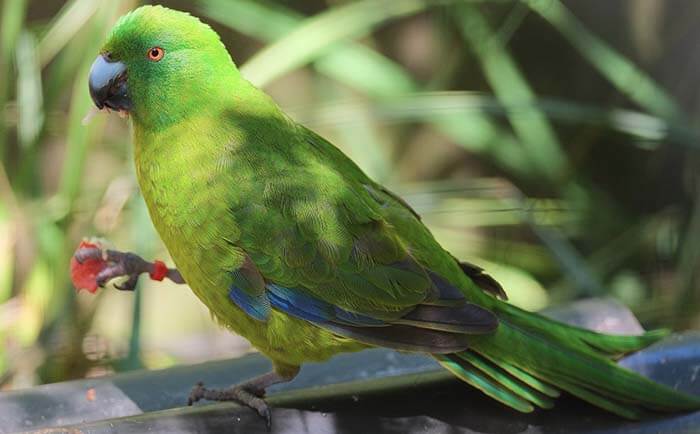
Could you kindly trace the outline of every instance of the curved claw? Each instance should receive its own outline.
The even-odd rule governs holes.
[[[96,277],[97,284],[101,287],[105,286],[107,282],[114,278],[120,277],[125,275],[125,271],[122,266],[116,265],[112,265],[114,266],[109,266],[102,270]]]
[[[103,259],[102,252],[101,248],[93,247],[82,247],[75,252],[74,256],[77,262],[81,264],[90,259]]]
[[[138,281],[139,275],[137,274],[131,274],[128,280],[124,282],[120,285],[115,285],[115,288],[119,290],[128,291],[134,291],[136,287]]]
[[[259,415],[264,419],[266,423],[266,427],[268,431],[271,429],[271,412],[267,404],[264,399],[256,397],[252,397],[249,402],[245,403],[248,406],[256,410]]]
[[[187,405],[190,406],[202,399],[206,390],[204,386],[203,382],[200,381],[195,384],[192,389],[189,396]]]

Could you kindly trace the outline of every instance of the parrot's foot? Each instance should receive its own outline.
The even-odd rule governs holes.
[[[268,431],[271,427],[271,413],[269,407],[263,398],[264,398],[267,387],[276,384],[290,381],[295,377],[298,372],[298,367],[294,367],[289,369],[282,375],[274,371],[260,376],[243,383],[224,389],[209,389],[205,388],[202,382],[197,383],[192,389],[188,399],[188,405],[192,405],[200,400],[223,401],[234,401],[253,409],[265,420]]]
[[[86,247],[78,250],[74,255],[75,259],[80,263],[90,259],[99,259],[106,260],[108,264],[96,277],[96,281],[99,286],[103,287],[111,280],[118,277],[127,276],[128,278],[125,282],[120,285],[114,285],[118,290],[131,291],[135,289],[139,276],[144,273],[148,273],[153,280],[162,280],[165,276],[176,283],[185,283],[177,269],[171,269],[166,267],[161,261],[149,262],[134,253],[109,250],[103,250],[98,247]]]
[[[188,400],[188,405],[192,405],[196,402],[203,399],[213,401],[233,401],[251,408],[255,410],[265,420],[268,430],[271,426],[271,415],[269,407],[263,398],[265,393],[264,389],[257,389],[246,384],[239,385],[224,389],[208,389],[204,387],[203,383],[199,382],[193,387]]]

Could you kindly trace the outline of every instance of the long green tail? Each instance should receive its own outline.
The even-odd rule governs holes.
[[[613,360],[624,354],[641,349],[667,335],[667,330],[654,331],[638,336],[622,336],[601,334],[567,325],[499,302],[497,308],[500,325],[496,333],[489,336],[476,336],[472,345],[467,351],[446,355],[433,355],[439,362],[459,378],[477,388],[493,398],[521,412],[532,412],[536,407],[551,408],[562,390],[594,405],[626,418],[637,419],[647,410],[662,411],[680,411],[700,408],[700,399],[673,390],[617,365]]]

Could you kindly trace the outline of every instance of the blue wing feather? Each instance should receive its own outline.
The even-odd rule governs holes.
[[[267,284],[267,293],[272,307],[305,320],[317,323],[322,323],[333,320],[334,313],[332,305],[305,294],[292,288],[288,288],[272,284]]]
[[[437,306],[429,304],[421,304],[398,320],[390,322],[349,311],[310,295],[302,289],[286,287],[272,283],[264,283],[263,290],[252,295],[235,284],[230,287],[229,298],[249,315],[261,321],[266,321],[269,316],[270,308],[315,324],[340,335],[353,338],[371,344],[410,351],[423,351],[435,353],[446,353],[461,350],[468,346],[469,335],[493,332],[498,324],[493,314],[477,305],[467,303],[462,297],[460,301],[458,290],[449,288],[443,282],[433,277],[437,282],[438,291]],[[440,306],[441,302],[448,305]]]
[[[266,321],[269,315],[270,307],[316,324],[334,323],[357,326],[372,327],[387,325],[384,321],[348,311],[316,298],[298,289],[285,287],[271,283],[266,285],[266,291],[261,294],[252,295],[233,284],[229,290],[229,298],[249,315],[260,321]]]
[[[257,320],[265,322],[269,316],[270,306],[271,308],[270,302],[265,293],[259,294],[251,294],[240,289],[239,287],[232,285],[229,289],[229,297],[233,302],[250,316]]]

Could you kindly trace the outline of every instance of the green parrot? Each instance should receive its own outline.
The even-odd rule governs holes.
[[[208,308],[219,323],[249,340],[253,346],[272,360],[274,371],[229,389],[211,390],[200,384],[193,388],[189,404],[201,399],[241,401],[269,419],[269,410],[263,399],[267,386],[293,380],[303,363],[323,361],[339,353],[378,347],[429,354],[457,377],[504,404],[522,412],[551,407],[562,391],[623,417],[638,418],[646,411],[680,411],[700,408],[700,401],[617,366],[614,359],[651,344],[667,334],[661,330],[636,336],[605,335],[566,325],[509,305],[499,284],[476,266],[462,263],[439,245],[418,214],[399,197],[370,178],[330,142],[289,118],[270,97],[241,76],[216,32],[189,14],[157,6],[143,6],[123,16],[111,31],[89,74],[89,90],[96,106],[128,114],[132,123],[137,178],[154,225],[171,255],[179,274]],[[134,255],[110,252],[112,266],[98,277],[101,284],[118,275],[131,276],[123,289],[132,289],[139,274],[151,270],[151,264]]]

